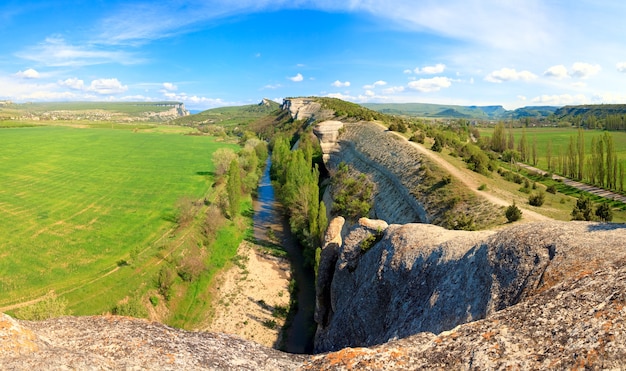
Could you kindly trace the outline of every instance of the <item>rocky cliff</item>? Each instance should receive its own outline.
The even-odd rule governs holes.
[[[17,321],[0,313],[0,364],[2,369],[195,369],[330,370],[463,369],[622,369],[626,364],[626,243],[624,236],[626,225],[579,222],[555,222],[514,226],[498,231],[465,232],[445,230],[436,226],[420,224],[390,225],[381,221],[364,220],[342,233],[343,221],[338,218],[331,223],[320,265],[316,319],[320,325],[316,339],[318,351],[335,350],[312,356],[287,354],[227,335],[178,330],[159,324],[121,317],[66,317],[39,322]]]
[[[586,301],[592,297],[602,309],[611,303],[617,316],[606,326],[612,326],[626,314],[623,286],[626,258],[625,225],[555,222],[514,226],[500,231],[467,232],[446,230],[437,226],[420,224],[392,225],[385,229],[362,220],[359,225],[353,227],[338,237],[341,222],[331,222],[318,273],[316,320],[318,327],[315,342],[316,351],[323,352],[358,346],[370,346],[424,332],[440,334],[462,324],[487,318],[494,324],[493,316],[497,313],[501,321],[524,326],[529,317],[523,310],[511,309],[516,305],[536,309],[544,318],[535,318],[537,328],[542,323],[550,327],[558,323],[558,328],[544,328],[544,335],[563,345],[584,340],[571,338],[573,330],[561,331],[586,316],[590,326],[595,314]],[[562,287],[586,287],[588,280],[596,280],[593,286],[604,285],[604,291],[584,291],[575,294]],[[571,316],[551,311],[553,307],[569,308],[577,314]],[[508,308],[517,317],[523,314],[525,319],[507,317],[499,312]],[[510,331],[523,331],[521,327]]]
[[[346,123],[335,121],[323,121],[314,126],[314,132],[320,141],[326,166],[332,173],[341,162],[345,162],[358,171],[368,175],[376,185],[371,216],[391,223],[402,224],[415,222],[430,223],[451,227],[456,217],[468,215],[474,219],[476,228],[499,223],[504,219],[503,212],[498,207],[478,198],[469,190],[463,187],[457,188],[445,181],[447,173],[432,163],[407,142],[378,125],[370,122]]]

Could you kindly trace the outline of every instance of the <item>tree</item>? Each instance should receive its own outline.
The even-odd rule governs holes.
[[[327,210],[325,205],[323,201],[320,201],[318,213],[318,220],[319,236],[320,244],[323,239],[325,233],[328,226]]]
[[[522,135],[518,143],[518,152],[519,150],[521,156],[521,160],[524,162],[528,162],[530,155],[528,146],[528,142],[526,136],[526,130],[524,127],[522,130]]]
[[[552,142],[551,138],[548,142],[546,150],[546,157],[547,167],[549,172],[554,172],[554,167],[552,161]]]
[[[493,151],[501,153],[507,148],[507,143],[505,134],[504,129],[504,125],[501,121],[495,126],[493,135],[491,139],[491,148]]]
[[[511,223],[520,219],[521,219],[522,215],[522,212],[516,205],[514,201],[513,204],[506,208],[505,215],[509,223]]]
[[[436,135],[434,141],[433,146],[432,144],[431,150],[437,152],[441,152],[443,148],[443,141],[440,135]]]
[[[238,159],[234,158],[236,159],[232,160],[228,170],[227,190],[229,205],[229,214],[233,220],[238,213],[240,205],[241,197],[241,178]]]
[[[575,206],[571,214],[573,220],[582,220],[591,221],[593,218],[592,214],[593,210],[592,209],[592,205],[591,201],[588,196],[582,195],[577,201]]]
[[[584,133],[583,129],[579,127],[578,129],[577,146],[577,157],[578,161],[577,170],[577,179],[582,181],[584,173],[585,152],[584,137]]]
[[[212,161],[215,167],[215,174],[217,178],[223,175],[227,172],[231,162],[238,156],[235,151],[229,148],[219,148],[213,153],[212,157]]]
[[[531,154],[533,166],[536,166],[538,161],[537,158],[537,145],[536,136],[533,136],[532,141]]]
[[[595,211],[595,214],[600,221],[604,222],[608,222],[612,221],[613,215],[612,210],[608,202],[604,202],[597,207]]]

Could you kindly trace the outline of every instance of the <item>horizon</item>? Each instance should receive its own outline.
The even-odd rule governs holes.
[[[614,1],[568,3],[564,2],[519,1],[503,4],[496,0],[448,1],[444,4],[433,1],[413,2],[408,0],[374,1],[354,0],[344,4],[328,0],[192,1],[153,2],[115,0],[94,3],[87,1],[12,1],[0,6],[0,29],[6,37],[0,41],[4,54],[0,59],[0,99],[18,103],[79,101],[128,102],[178,101],[195,111],[228,106],[258,103],[264,97],[279,102],[285,97],[300,96],[334,97],[357,103],[417,103],[468,106],[502,106],[508,110],[529,106],[553,106],[626,103],[626,94],[619,89],[626,81],[626,41],[621,40],[626,28],[621,19],[626,12],[626,4]]]

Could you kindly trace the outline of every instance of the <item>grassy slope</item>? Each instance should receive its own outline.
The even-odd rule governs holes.
[[[89,283],[67,295],[76,314],[95,313],[107,310],[118,300],[142,285],[151,284],[153,273],[130,266],[123,266],[115,270],[121,260],[127,259],[131,251],[138,249],[143,260],[155,255],[173,224],[174,204],[181,196],[203,197],[213,180],[206,175],[212,171],[211,152],[226,145],[207,137],[171,135],[102,129],[74,129],[57,127],[2,129],[3,150],[0,154],[0,209],[3,221],[0,225],[0,234],[5,236],[0,252],[0,287],[3,293],[0,306],[40,296],[53,289],[59,292]],[[160,267],[153,264],[154,272]],[[114,270],[113,274],[102,276]]]
[[[257,120],[266,116],[279,108],[279,104],[269,100],[269,105],[260,105],[256,104],[239,106],[223,107],[207,110],[194,115],[179,118],[173,121],[177,125],[196,126],[202,124],[214,124],[226,127],[245,126]]]

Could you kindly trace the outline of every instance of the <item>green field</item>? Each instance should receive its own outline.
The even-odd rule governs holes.
[[[235,149],[235,145],[217,142],[212,137],[183,135],[165,130],[141,131],[61,127],[2,128],[0,131],[0,279],[0,308],[39,297],[52,290],[67,297],[74,314],[100,313],[110,310],[111,306],[143,285],[150,285],[160,262],[147,262],[159,253],[174,226],[177,200],[184,196],[200,199],[211,190],[212,180],[211,154],[220,147],[229,146]],[[137,253],[146,266],[123,264],[132,252]]]
[[[574,137],[575,142],[577,138],[577,129],[571,128],[556,128],[532,127],[526,129],[526,135],[529,145],[529,149],[532,146],[533,138],[536,138],[538,162],[538,168],[547,169],[546,154],[546,150],[550,141],[552,142],[552,152],[553,158],[557,157],[558,153],[565,154],[570,141],[570,137]],[[615,131],[611,131],[616,152],[619,160],[626,160],[626,132]],[[587,156],[591,154],[591,145],[593,137],[600,138],[604,132],[599,130],[584,130],[585,147]],[[521,137],[523,129],[519,128],[512,129],[515,139],[516,148]],[[491,136],[493,133],[493,128],[479,128],[481,136]],[[508,136],[508,128],[506,128],[504,133]]]

